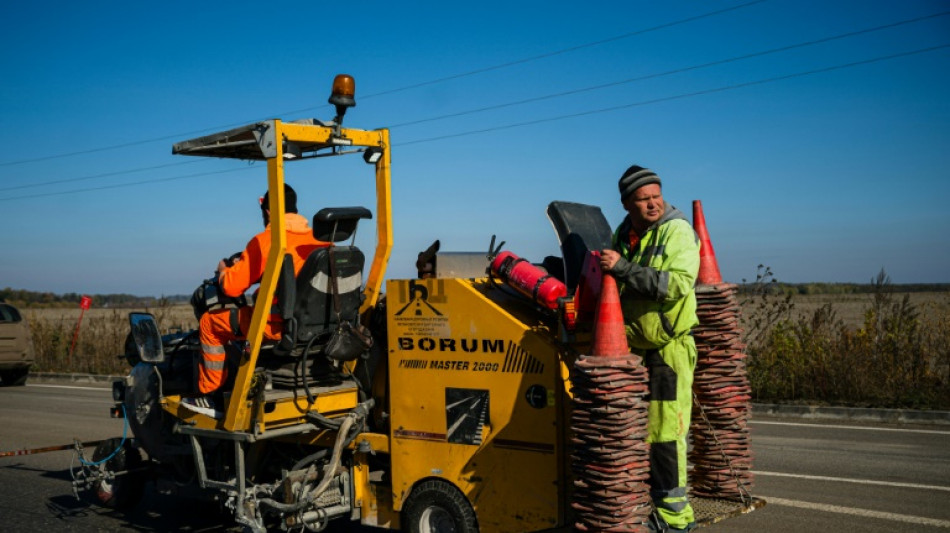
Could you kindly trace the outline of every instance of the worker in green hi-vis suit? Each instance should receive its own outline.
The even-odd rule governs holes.
[[[642,355],[649,372],[650,399],[648,423],[651,467],[651,494],[656,510],[654,527],[659,531],[687,531],[695,527],[695,517],[687,495],[687,440],[692,402],[692,385],[697,353],[690,330],[698,324],[694,287],[698,273],[700,243],[691,225],[680,211],[663,201],[660,178],[653,171],[634,165],[625,171],[619,181],[621,201],[628,214],[613,235],[613,248],[601,252],[601,268],[617,278],[628,342],[633,352]]]

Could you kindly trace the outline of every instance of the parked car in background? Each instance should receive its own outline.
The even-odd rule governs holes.
[[[35,356],[28,324],[17,309],[9,304],[0,302],[0,385],[5,386],[25,385],[29,371],[34,362]]]

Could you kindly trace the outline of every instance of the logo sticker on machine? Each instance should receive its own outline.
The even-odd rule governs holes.
[[[399,360],[397,365],[399,369],[422,370],[442,370],[531,374],[543,374],[545,364],[515,343],[509,341],[506,348],[503,339],[461,339],[420,337],[397,337],[396,345],[400,351],[434,352],[443,356],[455,354],[462,355],[469,353],[478,355],[505,354],[504,360],[472,361],[461,359],[435,359],[407,358]]]
[[[420,359],[401,359],[398,363],[398,368],[402,369],[417,370],[422,370],[426,369],[435,370],[467,371],[480,372],[497,372],[499,369],[499,364],[490,362],[441,359],[430,360]]]
[[[441,280],[437,280],[433,283],[429,283],[418,280],[411,280],[406,284],[399,285],[394,298],[396,306],[393,321],[394,327],[407,335],[429,337],[449,337],[451,332],[448,316],[439,308],[446,300],[444,293],[444,285]]]
[[[482,441],[483,428],[490,423],[489,418],[489,391],[477,389],[446,388],[445,398],[446,406],[447,442],[474,445],[480,445]]]

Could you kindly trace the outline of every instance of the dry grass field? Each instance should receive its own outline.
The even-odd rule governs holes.
[[[106,308],[93,308],[84,312],[82,320],[82,329],[85,329],[87,321],[91,322],[106,321],[110,322],[115,321],[121,322],[128,326],[128,313],[133,312],[148,312],[158,317],[161,325],[166,328],[174,328],[179,327],[191,329],[197,326],[197,322],[189,305],[173,305],[165,307],[152,307],[112,309]],[[81,309],[47,308],[22,308],[23,314],[33,323],[37,321],[59,323],[73,328],[79,320]]]
[[[128,314],[133,311],[148,312],[154,314],[163,332],[195,329],[198,325],[190,305],[171,305],[162,307],[129,309],[90,309],[81,314],[81,309],[42,308],[36,309],[24,308],[20,309],[30,323],[37,358],[34,370],[38,371],[91,373],[98,374],[124,374],[128,368],[124,360],[119,357],[123,353],[125,338],[129,331]]]
[[[180,304],[163,307],[119,309],[90,309],[84,313],[80,339],[89,335],[90,324],[106,324],[127,329],[128,323],[128,313],[134,311],[154,313],[164,331],[179,329],[188,330],[198,327],[190,305]],[[819,294],[817,295],[794,295],[791,300],[792,306],[789,318],[811,317],[819,308],[831,304],[838,318],[847,326],[853,328],[860,327],[864,322],[866,311],[873,301],[873,294]],[[24,313],[32,324],[41,323],[54,324],[66,329],[75,328],[80,315],[80,309],[42,308],[38,309],[24,308]],[[924,312],[950,308],[950,292],[916,292],[908,293],[894,292],[894,298],[901,299],[906,295],[909,299],[910,303]],[[742,315],[748,316],[754,313],[751,302],[743,302]]]
[[[749,375],[755,401],[783,401],[890,407],[950,409],[950,292],[886,292],[877,294],[793,295],[789,299],[779,294],[768,296],[745,294],[739,296],[747,345]],[[196,329],[197,322],[189,305],[168,305],[141,309],[92,309],[85,312],[74,348],[73,337],[80,314],[80,309],[21,309],[30,322],[37,355],[35,371],[123,374],[129,369],[121,355],[128,330],[128,312],[145,311],[155,315],[163,332]]]
[[[848,327],[856,328],[863,325],[867,309],[873,302],[874,296],[870,294],[820,294],[816,295],[794,295],[793,300],[794,305],[792,313],[795,318],[811,316],[821,307],[829,304],[833,306],[839,319]],[[902,293],[898,292],[894,294],[895,299],[902,299],[905,295],[909,298],[909,302],[924,312],[933,311],[940,308],[947,309],[950,305],[950,292],[924,292]]]

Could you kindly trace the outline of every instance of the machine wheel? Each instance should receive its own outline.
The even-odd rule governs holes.
[[[403,509],[403,530],[409,533],[478,533],[478,526],[474,510],[462,493],[449,483],[438,480],[430,480],[422,483],[413,490]]]
[[[116,509],[127,509],[136,505],[142,498],[147,477],[144,472],[140,471],[115,476],[114,478],[101,480],[92,487],[98,502],[105,507]],[[104,465],[105,469],[114,472],[120,472],[141,468],[144,464],[141,452],[126,441]],[[112,438],[101,442],[96,448],[93,454],[93,462],[100,461],[113,453],[123,440],[119,438]]]
[[[5,386],[20,386],[25,385],[29,372],[29,367],[25,368],[20,368],[0,371],[0,385]]]

